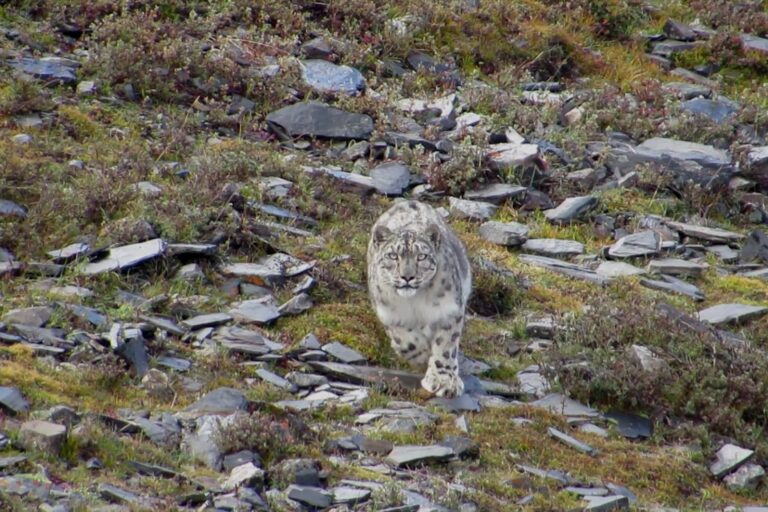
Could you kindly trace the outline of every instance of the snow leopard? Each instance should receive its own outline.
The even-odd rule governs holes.
[[[367,252],[367,272],[369,295],[377,316],[387,332],[393,349],[413,366],[426,371],[420,385],[427,391],[438,396],[451,397],[463,394],[464,385],[459,373],[459,343],[464,325],[466,309],[471,290],[472,276],[466,248],[435,208],[427,204],[413,200],[400,200],[380,216],[371,229]]]

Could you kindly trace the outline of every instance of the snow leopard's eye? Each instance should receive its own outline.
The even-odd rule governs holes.
[[[417,256],[417,260],[419,261],[423,261],[427,259],[427,255],[422,253]]]
[[[396,260],[398,257],[397,253],[393,252],[390,252],[386,254],[387,259]]]

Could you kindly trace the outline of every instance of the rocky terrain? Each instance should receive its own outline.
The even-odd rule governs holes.
[[[572,510],[768,510],[768,398],[768,7],[764,1],[601,0],[247,1],[37,0],[0,5],[0,422],[0,509],[47,511],[233,510],[440,511]],[[364,270],[369,227],[380,213],[402,196],[428,201],[441,209],[470,251],[475,282],[461,364],[467,393],[451,401],[427,396],[419,388],[420,377],[395,356],[367,300]]]

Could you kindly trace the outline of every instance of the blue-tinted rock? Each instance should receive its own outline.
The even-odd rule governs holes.
[[[346,66],[334,64],[325,60],[315,59],[302,61],[303,78],[306,84],[319,92],[328,93],[338,93],[354,95],[365,89],[365,80],[361,73],[356,69]]]

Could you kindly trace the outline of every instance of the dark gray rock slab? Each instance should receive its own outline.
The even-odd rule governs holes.
[[[521,196],[529,188],[521,186],[503,183],[493,183],[477,189],[465,192],[464,198],[468,200],[485,202],[495,204],[501,204],[508,200]]]
[[[462,436],[446,436],[439,444],[442,446],[446,446],[452,450],[455,456],[461,459],[475,459],[479,457],[480,453],[480,447],[478,443],[468,437]]]
[[[189,318],[181,322],[181,325],[185,328],[192,330],[203,328],[203,327],[216,326],[228,323],[233,319],[231,315],[224,313],[211,313],[209,314],[197,315],[197,316]]]
[[[674,94],[684,100],[688,100],[700,97],[709,98],[712,93],[712,89],[704,85],[692,84],[684,82],[671,82],[663,85],[662,90],[668,93]]]
[[[157,445],[172,448],[177,447],[181,436],[181,426],[176,418],[166,413],[159,419],[149,419],[141,417],[133,418],[131,421],[140,428],[142,433],[150,440]]]
[[[287,490],[287,497],[304,505],[310,507],[311,510],[324,509],[328,508],[333,502],[333,493],[318,487],[291,485]]]
[[[698,263],[694,261],[676,258],[652,259],[648,264],[648,269],[650,272],[661,273],[668,275],[679,276],[685,276],[700,277],[710,266],[704,263]]]
[[[481,237],[490,242],[496,244],[511,247],[517,247],[527,242],[529,229],[526,225],[514,222],[505,223],[496,221],[489,221],[482,224],[479,228],[479,233]]]
[[[162,255],[165,251],[166,245],[163,240],[158,238],[139,243],[113,248],[109,250],[109,254],[106,258],[96,262],[87,264],[83,269],[84,275],[94,275],[129,268],[145,261]]]
[[[698,319],[704,322],[715,325],[730,323],[740,323],[764,315],[768,312],[768,307],[750,305],[746,304],[732,303],[728,304],[719,304],[700,311],[697,314]]]
[[[30,408],[28,402],[17,388],[14,387],[0,386],[0,404],[4,409],[17,414],[28,412]]]
[[[737,242],[746,237],[742,234],[727,230],[679,222],[670,221],[666,221],[665,225],[670,228],[690,237],[716,243],[730,243]]]
[[[410,467],[437,462],[442,462],[446,461],[455,455],[453,449],[447,446],[435,445],[406,445],[402,446],[396,446],[385,459],[387,463],[397,468],[406,467]]]
[[[719,450],[716,455],[716,459],[709,467],[710,471],[716,478],[720,478],[730,473],[749,460],[754,454],[754,450],[745,449],[733,444],[728,443]]]
[[[739,261],[743,263],[756,261],[759,262],[768,263],[768,235],[764,231],[756,230],[749,234],[739,253]]]
[[[0,199],[0,215],[17,217],[22,219],[27,217],[27,210],[22,206],[12,201],[4,199]]]
[[[499,207],[491,203],[479,201],[470,201],[453,197],[449,197],[449,209],[452,214],[460,218],[479,221],[486,221],[496,213]]]
[[[411,173],[409,167],[403,164],[395,162],[390,162],[379,165],[370,171],[370,176],[372,179],[372,184],[380,194],[391,196],[400,196],[409,186],[411,179]]]
[[[576,450],[594,457],[598,455],[599,451],[598,450],[559,430],[549,426],[548,430],[548,434],[555,439],[572,448],[576,449]]]
[[[46,254],[56,263],[66,263],[78,258],[86,256],[91,250],[90,245],[86,243],[75,243],[56,250],[50,251]]]
[[[362,74],[358,70],[348,66],[334,64],[326,60],[316,59],[309,59],[301,62],[303,80],[311,88],[321,93],[356,95],[365,89],[365,80]]]
[[[667,58],[669,58],[673,55],[694,49],[700,46],[701,43],[670,40],[665,40],[667,41],[658,42],[653,45],[652,54]]]
[[[303,136],[346,140],[355,139],[368,139],[373,131],[373,120],[368,115],[351,113],[319,103],[311,102],[305,102],[285,107],[269,114],[267,118],[268,127],[274,132],[292,137]]]
[[[499,171],[509,170],[521,166],[527,166],[535,163],[540,157],[540,147],[536,144],[530,144],[515,142],[509,143],[493,144],[489,146],[485,154],[485,159],[487,164],[492,170]]]
[[[169,356],[162,356],[157,358],[157,364],[176,371],[181,372],[185,372],[189,370],[192,365],[191,361],[186,359]]]
[[[614,261],[602,261],[595,270],[596,274],[609,278],[615,278],[646,274],[644,270],[627,263]]]
[[[64,425],[42,420],[31,420],[23,423],[20,427],[18,441],[19,445],[26,450],[35,450],[40,451],[50,456],[58,456],[61,449],[66,438],[67,427]]]
[[[144,500],[141,496],[132,492],[114,485],[105,483],[100,483],[97,487],[97,491],[102,498],[108,501],[116,503],[123,503],[131,505],[141,505]]]
[[[759,52],[762,53],[768,53],[768,39],[761,37],[756,36],[752,34],[740,34],[742,45],[746,50]]]
[[[650,438],[652,434],[652,424],[649,418],[632,413],[620,411],[610,411],[604,414],[605,418],[614,423],[622,436],[630,439],[645,438]]]
[[[730,158],[725,150],[716,149],[712,146],[697,143],[665,138],[653,138],[647,140],[636,147],[635,149],[638,154],[649,158],[659,160],[666,156],[680,160],[688,160],[696,162],[704,166],[712,166],[716,167],[723,166],[730,164]]]
[[[696,115],[700,115],[705,117],[717,124],[722,124],[728,121],[732,121],[739,110],[739,105],[732,101],[724,98],[720,98],[715,100],[703,98],[695,98],[684,102],[681,105],[682,110]]]
[[[622,237],[608,248],[608,255],[613,258],[626,258],[652,256],[658,253],[661,249],[661,237],[657,231],[645,230]]]
[[[193,413],[197,415],[225,414],[231,414],[238,411],[247,409],[247,400],[244,394],[240,391],[234,388],[222,387],[209,392],[198,400],[184,409],[186,413]]]
[[[299,293],[278,307],[278,313],[282,316],[293,316],[301,314],[312,308],[314,304],[310,296],[305,293]]]
[[[588,281],[602,286],[608,284],[612,279],[599,274],[587,267],[566,262],[558,259],[535,255],[520,255],[519,260],[525,263],[539,267],[574,278]]]
[[[618,510],[629,510],[629,501],[626,496],[614,495],[609,496],[586,496],[584,497],[588,502],[587,506],[583,509],[584,511],[599,512],[604,512]]]
[[[592,408],[582,404],[559,393],[553,393],[531,403],[532,406],[549,410],[550,412],[572,418],[596,418],[601,416],[600,412]]]
[[[261,325],[270,323],[280,317],[280,313],[277,307],[259,300],[248,300],[233,304],[233,307],[227,312],[236,320],[243,323],[252,323]]]
[[[698,39],[697,34],[690,25],[676,21],[676,20],[668,19],[663,28],[663,32],[668,38],[680,41],[693,41]]]
[[[45,57],[39,58],[24,57],[6,63],[12,67],[52,85],[57,84],[69,85],[74,84],[77,80],[76,70],[80,66],[79,62],[69,59],[58,57]]]
[[[307,174],[321,176],[328,176],[336,180],[342,185],[342,189],[362,193],[370,193],[377,190],[371,177],[344,171],[336,168],[326,167],[304,167],[304,170]]]
[[[358,364],[366,362],[367,358],[355,350],[339,342],[333,342],[322,346],[322,350],[335,359],[346,364]]]
[[[256,369],[256,374],[261,380],[279,388],[294,393],[299,389],[296,385],[282,377],[264,368]]]
[[[598,202],[597,198],[593,196],[580,196],[578,197],[571,197],[566,199],[559,205],[555,208],[548,210],[544,212],[545,217],[551,222],[557,224],[564,224],[569,223],[579,218],[596,207]]]
[[[136,377],[141,378],[146,375],[149,370],[149,357],[143,339],[139,338],[133,338],[118,346],[114,353],[126,360],[134,371]]]
[[[704,292],[698,287],[683,280],[665,274],[661,274],[661,280],[645,279],[640,279],[640,284],[648,288],[686,296],[687,296],[697,301],[701,301],[705,299]]]
[[[371,497],[372,491],[369,489],[364,489],[348,486],[339,486],[332,489],[334,503],[339,504],[353,505],[367,501]]]
[[[43,327],[50,319],[54,312],[53,308],[46,306],[35,306],[31,307],[18,309],[12,309],[2,316],[2,321],[7,324],[18,324],[36,327]]]
[[[725,476],[724,481],[727,487],[733,491],[752,490],[756,489],[765,476],[765,471],[763,467],[757,464],[747,463],[740,467],[734,472]]]
[[[528,239],[521,247],[525,251],[551,257],[564,257],[580,255],[584,253],[584,245],[580,242],[572,240],[556,239]]]

